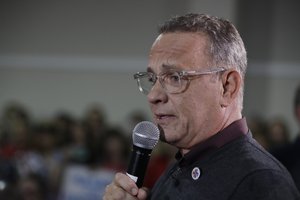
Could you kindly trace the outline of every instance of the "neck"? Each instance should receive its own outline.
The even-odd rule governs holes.
[[[224,108],[224,113],[222,119],[220,120],[218,124],[215,128],[207,138],[197,143],[196,145],[207,140],[208,139],[212,137],[227,127],[234,122],[238,120],[242,119],[242,115],[241,112],[238,111],[234,112],[229,112],[229,109],[231,108]],[[182,155],[184,155],[188,153],[191,149],[192,148],[180,148],[179,150]]]

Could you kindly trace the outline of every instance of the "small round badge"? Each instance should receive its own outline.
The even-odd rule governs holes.
[[[194,180],[196,180],[201,176],[201,172],[199,168],[197,167],[196,167],[192,170],[191,175]]]

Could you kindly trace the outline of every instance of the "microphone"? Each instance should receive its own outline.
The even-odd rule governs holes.
[[[160,132],[157,126],[154,124],[150,122],[146,121],[142,121],[136,125],[133,131],[132,137],[133,141],[133,144],[131,156],[128,168],[126,173],[130,178],[136,182],[136,184],[139,188],[142,187],[144,179],[145,173],[147,169],[148,162],[150,158],[152,150],[156,145],[158,143]]]

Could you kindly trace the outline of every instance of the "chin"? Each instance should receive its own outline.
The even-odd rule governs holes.
[[[173,137],[175,136],[173,135],[172,134],[170,138],[170,135],[167,135],[163,134],[162,138],[161,136],[161,141],[162,141],[169,144],[173,145],[177,146],[175,145],[181,140]]]
[[[170,143],[168,144],[173,144],[177,142],[178,142],[179,138],[178,140],[178,135],[176,133],[178,132],[176,127],[175,126],[177,125],[173,125],[167,124],[169,125],[163,124],[158,124],[158,127],[160,131],[160,140],[163,142]]]

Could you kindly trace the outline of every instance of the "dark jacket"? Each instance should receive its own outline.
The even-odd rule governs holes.
[[[164,173],[155,185],[150,194],[149,199],[167,199],[174,200],[181,199],[193,200],[191,199],[204,200],[293,200],[300,199],[299,193],[290,175],[284,166],[271,155],[267,152],[252,138],[251,134],[248,130],[244,119],[233,123],[230,127],[219,133],[217,141],[212,143],[217,144],[221,141],[227,141],[219,146],[213,145],[203,145],[207,148],[198,148],[189,152],[193,156],[187,155],[181,158]],[[233,133],[234,136],[227,142],[228,136]],[[242,124],[243,128],[239,128]]]

